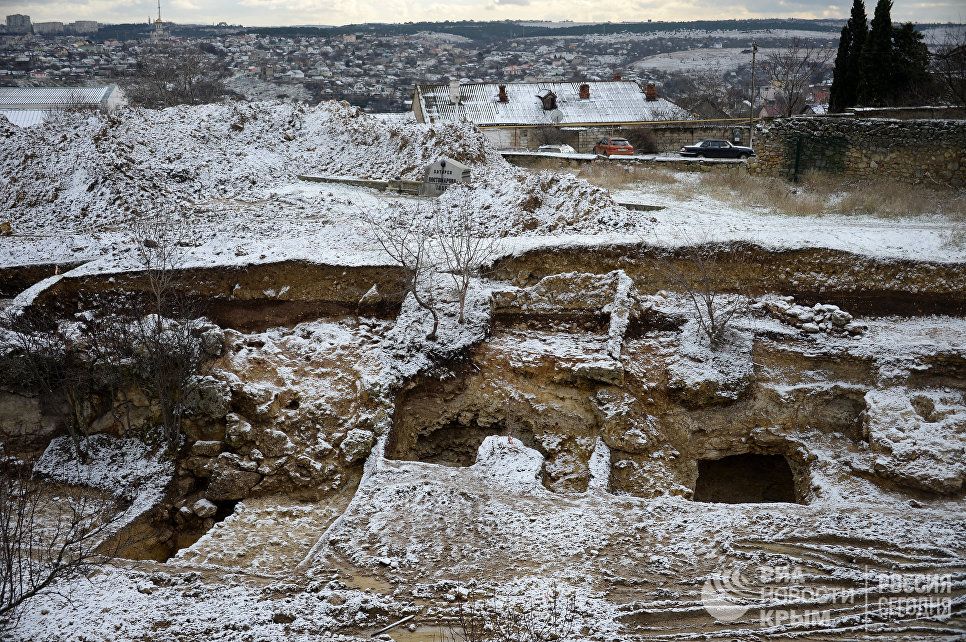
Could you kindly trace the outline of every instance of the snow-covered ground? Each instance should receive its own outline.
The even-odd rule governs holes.
[[[397,642],[436,639],[439,623],[463,597],[494,596],[517,609],[529,609],[554,587],[576,596],[574,640],[735,639],[805,635],[799,626],[716,620],[707,613],[703,588],[722,572],[800,568],[801,584],[854,600],[835,608],[822,632],[829,639],[955,639],[963,634],[964,557],[962,364],[966,332],[962,317],[869,317],[835,335],[829,308],[793,308],[800,318],[823,316],[812,332],[766,312],[767,306],[793,309],[784,299],[766,298],[735,322],[733,350],[712,354],[683,319],[693,312],[683,295],[638,290],[626,273],[572,274],[563,264],[552,279],[526,290],[498,281],[473,281],[464,325],[457,323],[449,282],[432,291],[442,317],[438,339],[426,339],[430,318],[408,296],[395,319],[325,318],[249,333],[231,330],[211,375],[227,382],[234,423],[297,446],[302,463],[321,475],[326,468],[305,453],[324,453],[336,479],[359,478],[317,501],[298,496],[283,482],[238,504],[231,515],[166,562],[119,560],[87,579],[29,603],[7,640],[356,640],[403,616],[420,615],[421,622],[390,632]],[[130,220],[146,211],[167,210],[190,232],[184,266],[240,265],[294,258],[345,266],[378,265],[386,261],[359,212],[386,216],[404,206],[431,201],[342,185],[298,181],[302,173],[420,179],[424,164],[447,155],[472,166],[474,185],[446,192],[439,203],[471,208],[503,253],[631,241],[676,247],[709,241],[749,241],[766,248],[829,248],[877,258],[962,264],[966,249],[955,242],[955,222],[943,217],[793,216],[727,202],[703,194],[695,174],[675,173],[675,187],[641,184],[610,193],[568,173],[533,173],[509,165],[470,127],[428,127],[403,119],[379,119],[333,103],[309,109],[279,102],[120,113],[117,120],[69,114],[40,129],[16,130],[0,120],[1,206],[10,212],[15,236],[0,238],[0,266],[87,260],[76,275],[132,266]],[[749,447],[790,456],[808,470],[798,485],[802,503],[728,505],[691,501],[697,459],[731,449],[749,453]],[[171,464],[127,439],[97,436],[89,439],[101,490],[135,486],[132,517],[159,501]],[[894,572],[950,574],[957,617],[900,624],[862,606],[891,593],[876,578]],[[489,427],[468,467],[390,458],[392,430],[421,413],[445,427]],[[66,462],[64,442],[57,440],[37,465],[74,484],[82,471]],[[228,438],[218,456],[261,471],[267,453]],[[754,610],[824,604],[798,594],[751,600]],[[346,459],[348,431],[376,442],[365,462]],[[694,409],[672,396],[668,379],[684,383],[676,393],[694,402],[701,387],[718,388],[714,401]],[[498,318],[496,293],[525,302],[518,317]],[[583,488],[554,488],[557,473],[587,478]],[[521,404],[522,434],[511,433],[509,400]],[[664,206],[644,213],[619,207],[615,201]],[[637,466],[639,487],[617,478]],[[557,323],[553,315],[587,318]],[[192,502],[210,482],[198,483]]]

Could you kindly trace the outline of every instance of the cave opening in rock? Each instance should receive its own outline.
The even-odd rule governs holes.
[[[408,441],[412,444],[408,448],[398,439],[392,440],[387,451],[390,459],[412,460],[457,467],[470,466],[476,462],[478,451],[486,437],[493,435],[511,435],[503,424],[495,424],[483,426],[473,421],[468,424],[454,422],[430,432],[421,432]],[[528,431],[513,430],[512,436],[520,440],[529,447],[536,448],[536,444],[532,434]]]
[[[167,519],[157,521],[149,517],[139,520],[117,535],[112,543],[114,556],[127,559],[166,562],[180,551],[193,545],[217,524],[233,514],[240,501],[234,500],[212,501],[201,507],[199,516],[190,503]]]
[[[698,475],[694,492],[694,501],[714,503],[772,503],[781,502],[794,503],[798,502],[792,469],[785,455],[748,453],[728,456],[717,459],[698,460]]]

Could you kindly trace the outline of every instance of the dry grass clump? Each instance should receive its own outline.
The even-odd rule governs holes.
[[[772,209],[783,213],[797,215],[817,215],[826,210],[827,198],[781,179],[776,178],[752,176],[742,171],[714,171],[702,175],[699,188],[701,192],[723,201],[740,203],[744,205]]]
[[[893,182],[883,182],[858,184],[844,191],[844,196],[833,206],[833,211],[844,214],[855,213],[884,216],[899,216],[921,214],[943,214],[960,218],[966,218],[966,193],[947,190],[942,190],[921,186],[911,186]]]
[[[645,165],[609,163],[590,163],[582,166],[578,172],[578,176],[597,186],[610,190],[624,188],[635,183],[667,185],[675,184],[677,180],[672,173],[664,169]]]
[[[728,171],[724,172],[712,172],[702,175],[699,186],[701,192],[723,201],[764,208],[791,215],[850,214],[890,217],[943,214],[958,220],[966,220],[966,191],[921,186],[912,186],[890,181],[846,181],[832,174],[821,172],[812,172],[804,175],[798,184],[783,179],[749,175],[744,172]]]

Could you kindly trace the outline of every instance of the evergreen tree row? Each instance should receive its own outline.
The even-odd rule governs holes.
[[[837,113],[855,105],[874,106],[905,104],[915,101],[929,83],[929,52],[922,35],[911,22],[894,27],[891,18],[892,0],[878,0],[869,29],[863,0],[854,0],[850,18],[842,30],[834,67],[830,99],[830,110]]]

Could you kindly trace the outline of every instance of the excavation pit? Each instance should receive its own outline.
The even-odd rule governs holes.
[[[694,500],[699,502],[739,504],[744,503],[799,503],[796,491],[794,475],[786,457],[782,455],[749,453],[727,456],[717,459],[698,460],[698,475],[694,492]]]

